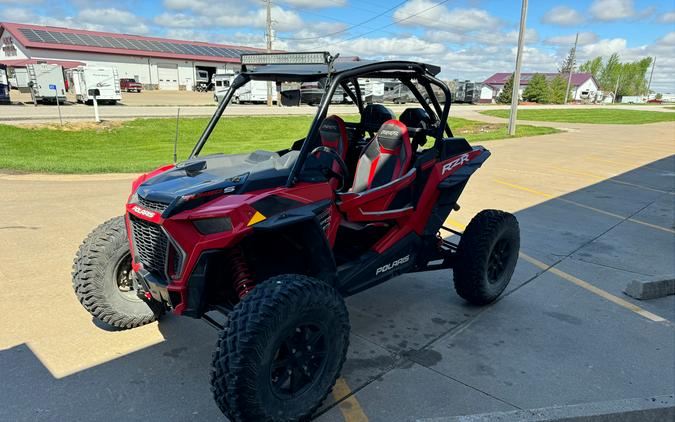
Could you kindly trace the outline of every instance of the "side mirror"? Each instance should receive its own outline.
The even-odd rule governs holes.
[[[98,89],[89,89],[88,91],[88,95],[93,96],[95,97],[100,96],[100,90]]]

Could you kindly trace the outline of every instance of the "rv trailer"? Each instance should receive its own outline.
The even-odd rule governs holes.
[[[107,103],[114,104],[121,99],[121,92],[119,75],[116,67],[86,66],[80,66],[66,71],[70,84],[75,94],[77,102],[86,103],[91,103],[94,97],[89,95],[90,90],[99,89],[99,94],[95,99],[100,103]]]
[[[63,69],[60,65],[40,63],[42,64],[30,64],[26,65],[27,78],[28,80],[27,84],[35,105],[39,102],[46,103],[56,103],[58,98],[58,102],[65,102],[66,98],[66,94]]]
[[[6,66],[0,63],[0,104],[10,104],[10,88],[8,79],[7,74]]]

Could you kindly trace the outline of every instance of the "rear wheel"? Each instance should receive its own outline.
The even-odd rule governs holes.
[[[227,417],[234,421],[262,420],[267,421],[291,421],[306,420],[315,412],[332,388],[344,363],[349,340],[349,319],[344,301],[335,289],[321,281],[300,275],[283,275],[272,278],[257,286],[234,308],[220,337],[213,358],[212,389],[216,403]]]
[[[455,289],[462,298],[476,305],[484,305],[492,302],[497,299],[509,283],[517,262],[520,244],[519,227],[516,217],[507,212],[496,210],[483,210],[473,218],[462,235],[458,248],[453,272]]]
[[[77,252],[73,267],[72,279],[76,296],[85,309],[93,316],[104,323],[120,328],[134,328],[156,320],[163,310],[162,305],[155,301],[147,302],[138,297],[134,288],[131,258],[124,217],[119,216],[105,222],[92,231],[84,241]]]

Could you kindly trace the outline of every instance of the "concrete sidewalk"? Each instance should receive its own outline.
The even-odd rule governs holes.
[[[399,421],[576,404],[672,394],[675,375],[675,297],[638,302],[622,294],[623,287],[636,275],[657,275],[672,267],[674,254],[675,124],[664,123],[638,126],[588,126],[575,131],[540,137],[510,139],[485,143],[493,155],[471,181],[460,201],[462,209],[447,222],[461,228],[481,208],[502,208],[516,213],[521,225],[523,255],[504,298],[491,306],[480,308],[467,305],[452,291],[450,271],[405,275],[347,300],[353,329],[352,341],[343,376],[318,421]],[[0,420],[223,420],[209,392],[210,361],[217,333],[203,322],[169,316],[160,323],[129,331],[110,331],[94,322],[73,296],[69,274],[73,255],[83,237],[103,220],[122,213],[132,177],[124,175],[68,176],[0,175],[4,198],[0,213],[0,278],[4,293],[0,298],[0,373],[4,374],[0,397]]]

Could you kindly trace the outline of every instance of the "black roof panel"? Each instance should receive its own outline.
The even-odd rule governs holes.
[[[430,74],[434,76],[440,73],[440,67],[423,63],[407,61],[338,61],[334,63],[333,75],[355,70],[364,72],[358,77],[393,77],[397,74],[405,73],[416,74]],[[283,64],[279,65],[248,66],[243,69],[242,73],[253,79],[289,81],[315,81],[326,77],[328,73],[328,66],[323,64],[293,65]]]

